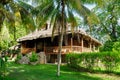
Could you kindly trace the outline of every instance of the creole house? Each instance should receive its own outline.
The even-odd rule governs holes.
[[[45,54],[46,57],[45,58],[46,60],[44,61],[49,62],[56,62],[57,58],[58,50],[59,37],[57,29],[54,33],[54,37],[52,41],[52,29],[50,28],[51,29],[46,29],[38,31],[36,31],[20,38],[17,40],[20,44],[21,42],[21,52],[22,54],[26,54],[32,51],[36,51],[34,52],[39,53]],[[69,53],[70,52],[75,52],[77,53],[86,52],[99,51],[99,46],[102,45],[98,40],[92,37],[85,32],[79,29],[75,30],[74,30],[73,34],[69,28],[68,29],[67,31],[66,29],[66,35],[64,37],[62,51],[62,62],[65,62],[65,55]]]

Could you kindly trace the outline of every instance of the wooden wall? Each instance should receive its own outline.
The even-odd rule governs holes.
[[[36,51],[35,45],[34,41],[25,41],[21,43],[21,52],[22,54],[26,54],[32,51]]]

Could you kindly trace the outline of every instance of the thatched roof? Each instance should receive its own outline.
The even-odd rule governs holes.
[[[30,40],[34,40],[40,38],[52,37],[52,30],[50,29],[46,30],[36,31],[34,32],[29,34],[18,39],[16,40],[19,42]],[[102,45],[102,43],[101,43],[96,39],[87,34],[85,31],[79,30],[80,31],[75,31],[75,33],[78,33],[88,38],[89,38],[100,45]],[[70,34],[73,33],[69,30],[65,32],[68,34]],[[58,32],[56,32],[55,31],[54,36],[57,36],[58,34]]]
[[[16,40],[19,42],[25,41],[28,40],[32,40],[40,38],[51,37],[52,31],[51,29],[49,30],[36,31],[27,35],[22,37]]]

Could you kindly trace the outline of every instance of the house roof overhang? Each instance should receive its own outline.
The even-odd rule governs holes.
[[[35,40],[41,38],[53,37],[52,36],[52,29],[47,29],[49,30],[36,31],[29,34],[18,39],[17,38],[17,42],[21,42],[29,40]],[[78,33],[90,39],[100,45],[101,45],[103,44],[96,39],[89,35],[84,31],[80,30],[77,31],[73,32],[76,33]],[[66,34],[72,34],[71,30],[67,30],[69,31],[66,31]],[[56,30],[54,33],[54,36],[58,36],[58,32]]]

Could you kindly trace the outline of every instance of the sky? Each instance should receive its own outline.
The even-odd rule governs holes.
[[[120,17],[118,20],[118,24],[120,27]]]
[[[88,9],[92,10],[95,6],[95,4],[84,4],[84,7],[85,5]]]

